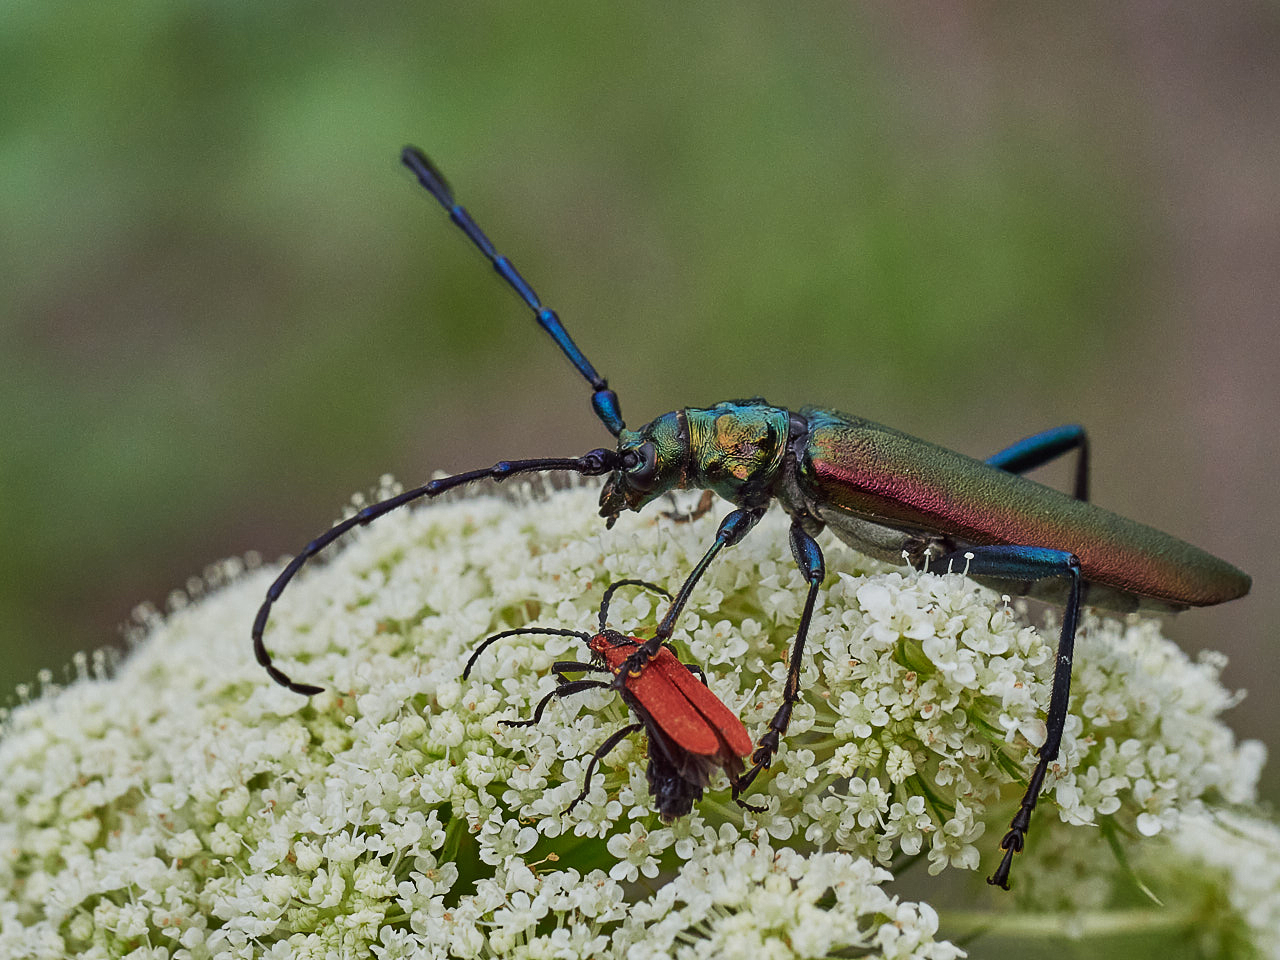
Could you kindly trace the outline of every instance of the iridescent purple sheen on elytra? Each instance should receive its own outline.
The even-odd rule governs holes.
[[[1251,579],[1232,565],[1178,538],[1018,475],[870,421],[832,411],[807,408],[802,413],[810,425],[802,456],[797,459],[801,485],[811,496],[838,509],[894,527],[907,527],[946,534],[965,543],[1037,546],[1069,551],[1079,557],[1083,578],[1128,593],[1177,605],[1213,605],[1247,593]]]

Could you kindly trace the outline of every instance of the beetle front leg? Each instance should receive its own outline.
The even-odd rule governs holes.
[[[667,612],[658,626],[653,637],[649,638],[634,651],[622,664],[616,675],[615,686],[622,689],[626,678],[638,676],[641,670],[671,636],[676,622],[694,588],[714,558],[722,548],[736,544],[748,533],[765,513],[766,507],[746,507],[733,510],[721,523],[716,539],[687,577]]]
[[[1046,722],[1046,740],[1038,752],[1039,758],[1019,807],[1000,845],[1005,852],[1001,862],[987,882],[1007,889],[1013,856],[1023,849],[1031,818],[1049,766],[1058,756],[1067,715],[1075,635],[1078,623],[1081,595],[1081,570],[1078,558],[1069,552],[1045,548],[1024,546],[976,546],[950,553],[929,563],[928,568],[933,573],[963,572],[967,575],[1024,582],[1055,578],[1067,579],[1069,584],[1058,645],[1049,707]]]
[[[714,502],[714,495],[711,490],[704,490],[697,504],[688,512],[682,512],[677,508],[670,511],[664,511],[662,516],[677,523],[690,523],[699,519],[710,511]],[[668,493],[670,497],[674,500],[674,493]]]
[[[783,703],[769,723],[767,732],[761,739],[752,757],[753,765],[734,785],[734,798],[747,789],[762,770],[767,769],[778,751],[781,738],[786,734],[795,704],[800,698],[799,687],[803,653],[819,589],[825,577],[825,564],[823,554],[815,539],[804,530],[799,520],[793,520],[790,532],[790,539],[793,556],[802,574],[808,582],[806,601],[790,656],[788,674],[783,693]]]

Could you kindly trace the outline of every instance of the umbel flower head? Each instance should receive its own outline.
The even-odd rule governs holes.
[[[644,737],[627,740],[602,762],[585,800],[565,814],[601,741],[632,718],[614,692],[596,689],[553,701],[538,725],[512,729],[555,684],[551,663],[586,657],[577,639],[547,634],[508,638],[486,650],[465,682],[462,666],[483,637],[527,624],[590,631],[608,583],[634,577],[675,588],[713,537],[714,518],[681,524],[655,513],[625,518],[610,532],[594,516],[594,490],[574,488],[537,497],[474,496],[390,514],[297,578],[274,609],[265,639],[282,668],[327,691],[309,700],[273,684],[253,660],[247,633],[272,571],[219,567],[215,586],[161,614],[145,610],[135,649],[111,672],[79,660],[80,678],[11,710],[0,743],[0,957],[411,957],[648,958],[861,956],[947,958],[961,956],[933,908],[893,894],[894,874],[917,861],[931,874],[990,866],[1042,740],[1055,642],[1017,617],[1006,600],[963,579],[886,566],[826,541],[828,570],[802,672],[803,697],[774,766],[751,789],[760,814],[733,805],[722,776],[688,817],[663,825],[647,792]],[[983,929],[999,931],[1014,904],[1074,916],[1077,930],[1146,883],[1165,901],[1139,904],[1167,932],[1190,924],[1178,904],[1203,904],[1205,882],[1234,889],[1194,916],[1198,936],[1222,928],[1249,946],[1280,942],[1280,914],[1222,856],[1220,808],[1252,802],[1262,747],[1236,741],[1218,716],[1235,701],[1219,684],[1220,658],[1187,659],[1150,621],[1085,620],[1077,644],[1071,715],[1010,895],[982,888]],[[777,707],[804,591],[778,515],[714,562],[673,637],[681,659],[704,668],[710,688],[759,736]],[[612,627],[648,637],[660,612],[650,593],[620,591],[609,613]],[[1257,824],[1258,841],[1280,850],[1274,827]],[[1187,893],[1159,882],[1182,876]]]

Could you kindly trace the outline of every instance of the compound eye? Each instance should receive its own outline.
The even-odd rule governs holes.
[[[633,451],[633,456],[627,468],[627,477],[631,485],[638,490],[645,491],[652,488],[657,479],[658,472],[657,453],[655,445],[651,442],[646,441]]]

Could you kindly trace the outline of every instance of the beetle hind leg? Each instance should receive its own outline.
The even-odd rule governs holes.
[[[791,653],[783,703],[769,723],[769,730],[761,739],[752,757],[753,766],[734,784],[734,800],[747,789],[761,772],[769,767],[788,728],[795,703],[800,699],[799,687],[803,652],[819,589],[825,577],[825,562],[820,548],[815,539],[804,530],[799,519],[792,522],[790,534],[793,557],[808,583],[806,602]],[[739,801],[740,806],[756,809]]]
[[[1075,499],[1085,501],[1089,500],[1089,447],[1087,434],[1083,426],[1072,424],[1047,430],[1018,442],[987,458],[986,463],[1012,473],[1021,474],[1051,461],[1075,449],[1077,454],[1073,491]]]
[[[1069,581],[1057,651],[1049,707],[1046,719],[1046,738],[1038,753],[1039,759],[1009,830],[1000,842],[1005,856],[987,882],[1007,889],[1013,856],[1023,849],[1031,818],[1050,764],[1057,759],[1067,715],[1075,636],[1079,618],[1082,580],[1079,559],[1069,552],[1039,547],[998,545],[994,546],[975,546],[952,552],[929,563],[930,572],[945,573],[953,570],[973,576],[1026,583],[1055,578]]]
[[[591,782],[596,766],[624,739],[628,736],[644,729],[644,722],[634,722],[616,731],[606,739],[592,756],[584,776],[584,786],[581,792],[563,812],[567,816],[581,802],[587,797],[590,791]]]

